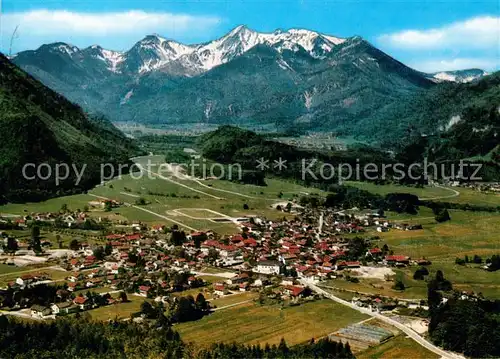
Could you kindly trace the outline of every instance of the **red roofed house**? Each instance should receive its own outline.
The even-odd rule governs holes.
[[[227,291],[223,284],[219,283],[215,283],[217,284],[214,284],[214,294],[221,296],[227,293]]]
[[[290,296],[295,297],[299,297],[303,293],[305,289],[304,287],[294,286],[286,286],[285,289],[285,293]]]
[[[139,294],[144,295],[142,296],[147,296],[148,293],[151,288],[152,287],[146,286],[142,285],[144,286],[139,286]]]
[[[399,266],[408,265],[410,260],[410,257],[402,255],[389,255],[385,257],[385,262],[389,265],[394,265]]]
[[[73,301],[74,304],[80,307],[81,310],[85,310],[90,308],[91,304],[88,299],[89,298],[77,296]]]

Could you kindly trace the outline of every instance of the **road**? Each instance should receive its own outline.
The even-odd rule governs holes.
[[[211,311],[217,311],[226,309],[237,306],[247,303],[253,302],[253,299],[249,299],[251,300],[240,301],[242,302],[235,303],[220,307],[212,308]]]
[[[236,192],[228,190],[221,189],[209,186],[203,183],[199,180],[194,177],[184,174],[181,169],[180,166],[175,166],[171,164],[167,164],[168,167],[174,176],[180,179],[185,180],[190,180],[198,184],[199,185],[208,189],[220,192],[227,193],[250,199],[255,199],[256,197],[251,196]]]
[[[4,273],[0,274],[0,277],[5,276],[16,275],[20,274],[38,272],[42,272],[45,270],[51,269],[54,270],[62,271],[66,272],[66,270],[65,270],[59,266],[46,266],[48,267],[43,267],[33,268],[29,270],[19,271]]]
[[[228,279],[234,278],[237,275],[234,273],[230,272],[214,273],[202,272],[192,271],[192,273],[198,276],[210,276],[223,278]]]
[[[31,314],[26,313],[28,312],[14,311],[6,311],[0,310],[0,315],[4,315],[11,316],[28,319],[37,320],[44,320],[44,319],[37,317],[32,317]],[[45,318],[48,319],[50,318]]]
[[[197,229],[189,226],[181,222],[180,222],[168,217],[152,211],[148,209],[125,202],[124,201],[124,205],[130,207],[149,213],[154,215],[158,217],[174,223],[178,225],[193,231],[200,231]],[[109,200],[109,198],[89,193],[87,194],[89,195],[98,198],[102,199]]]
[[[423,201],[434,200],[438,200],[457,197],[460,195],[460,192],[456,190],[442,186],[438,184],[434,184],[434,186],[452,192],[452,194],[444,196],[433,197],[429,198],[419,198],[419,200]]]
[[[222,198],[202,191],[189,186],[182,183],[180,183],[169,178],[149,170],[137,162],[136,163],[136,164],[141,170],[166,181],[170,182],[190,190],[204,195],[215,199],[221,200]],[[173,173],[174,177],[175,175],[174,171]],[[179,177],[175,176],[179,178],[181,177]]]
[[[446,359],[464,359],[466,358],[458,354],[446,351],[436,346],[422,337],[414,331],[403,324],[381,314],[373,312],[367,308],[359,307],[332,294],[316,286],[312,281],[301,279],[300,282],[304,285],[309,286],[313,291],[326,297],[338,303],[349,307],[360,312],[376,318],[399,329],[406,334],[412,339],[425,348]]]

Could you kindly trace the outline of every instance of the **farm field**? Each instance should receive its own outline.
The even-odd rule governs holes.
[[[230,305],[254,299],[258,297],[258,293],[252,292],[241,292],[243,293],[238,293],[211,300],[210,303],[211,305],[216,307],[219,308]]]
[[[105,306],[90,310],[85,312],[89,314],[91,318],[95,320],[104,321],[117,318],[120,319],[126,319],[130,318],[131,314],[140,311],[141,304],[146,300],[146,298],[139,296],[128,294],[128,302],[124,303],[119,303],[111,305]],[[115,294],[111,297],[116,298],[118,294]]]
[[[468,188],[456,187],[458,188],[452,188],[460,192],[459,196],[443,200],[444,201],[456,203],[467,203],[475,205],[480,205],[491,206],[495,207],[500,206],[500,193],[487,193],[481,192]]]
[[[29,274],[40,273],[44,273],[48,274],[53,281],[62,281],[68,276],[68,272],[64,271],[46,268],[26,269],[23,270],[22,267],[17,267],[18,271],[14,272],[11,272],[0,275],[0,287],[6,286],[10,282],[15,280],[22,275]]]
[[[0,277],[7,274],[19,272],[19,271],[23,270],[22,268],[10,265],[4,264],[0,264]]]
[[[365,182],[347,181],[346,184],[373,193],[381,195],[385,195],[389,193],[408,193],[416,195],[422,200],[429,199],[436,201],[476,205],[489,206],[495,207],[500,206],[500,194],[496,193],[490,193],[480,192],[470,188],[460,187],[448,187],[444,188],[440,187],[427,186],[423,188],[419,188],[394,184],[390,184],[378,185],[373,183]],[[453,196],[454,191],[459,191],[459,196]],[[435,197],[444,197],[440,199]]]
[[[58,212],[64,204],[71,210],[82,209],[98,196],[118,200],[128,204],[107,212],[91,210],[88,214],[92,217],[107,217],[112,220],[127,220],[135,222],[139,221],[151,224],[182,224],[189,230],[201,230],[212,229],[222,234],[230,234],[237,230],[236,225],[230,222],[215,222],[209,219],[223,216],[238,217],[262,215],[272,219],[283,218],[286,214],[271,207],[273,203],[285,201],[292,198],[312,191],[320,192],[285,181],[274,179],[266,179],[267,186],[244,185],[220,180],[206,180],[199,183],[192,180],[173,177],[171,181],[165,180],[154,175],[144,174],[139,180],[136,172],[109,181],[103,185],[97,186],[86,194],[75,195],[52,199],[40,203],[10,204],[0,206],[0,214],[9,215],[23,215],[33,212]],[[140,197],[147,201],[147,205],[133,206]],[[153,156],[153,162],[161,160],[158,156]],[[144,162],[150,157],[145,157]]]
[[[421,359],[436,359],[440,357],[438,355],[424,348],[411,339],[402,334],[391,339],[386,342],[356,354],[356,358],[361,359],[398,359],[402,358]]]
[[[294,307],[290,307],[280,310],[280,306],[260,306],[250,303],[215,312],[195,322],[183,323],[173,326],[181,335],[182,339],[188,342],[195,342],[201,345],[207,345],[220,341],[228,343],[233,342],[251,344],[259,343],[263,345],[267,343],[276,344],[283,338],[290,344],[296,344],[308,341],[312,338],[317,338],[325,336],[349,324],[356,323],[369,317],[365,315],[328,300],[321,300]]]
[[[416,195],[421,199],[443,196],[448,196],[454,194],[448,190],[442,188],[431,186],[427,186],[423,188],[418,188],[410,186],[406,186],[395,184],[389,184],[379,185],[369,182],[350,181],[346,181],[345,184],[354,187],[370,192],[375,194],[384,195],[391,193],[408,193]]]
[[[462,266],[454,264],[456,258],[463,258],[467,255],[471,258],[476,254],[485,259],[495,254],[500,254],[500,241],[498,235],[500,228],[500,214],[484,212],[450,210],[451,221],[443,223],[437,223],[434,219],[432,212],[427,208],[421,208],[419,214],[415,216],[387,213],[388,220],[409,223],[419,223],[423,225],[423,230],[405,231],[393,229],[388,232],[375,233],[380,238],[376,243],[380,248],[385,244],[397,255],[407,255],[413,259],[426,258],[432,261],[432,265],[427,266],[432,276],[437,270],[442,270],[447,278],[451,280],[457,289],[470,290],[481,292],[487,297],[500,298],[500,272],[488,272],[475,265]],[[393,283],[374,279],[360,279],[360,283],[353,283],[342,280],[335,280],[335,287],[362,292],[375,293],[403,298],[425,298],[426,294],[425,281],[415,281],[412,277],[416,267],[411,267],[399,271],[407,288],[403,293],[390,289]]]
[[[415,221],[423,225],[423,230],[410,231],[392,230],[388,232],[378,233],[381,243],[385,243],[397,254],[404,254],[414,258],[424,257],[434,261],[446,261],[467,255],[488,255],[497,254],[500,249],[500,243],[498,239],[498,235],[500,228],[500,215],[495,213],[450,210],[451,221],[443,223],[436,223],[433,217],[415,217]]]

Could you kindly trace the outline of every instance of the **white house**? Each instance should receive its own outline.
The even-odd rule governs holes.
[[[277,261],[269,260],[265,260],[263,261],[259,261],[254,269],[255,272],[263,274],[272,274],[276,275],[280,274],[281,270],[281,263]]]
[[[40,318],[44,318],[48,316],[52,313],[51,309],[44,306],[38,305],[33,305],[31,308],[31,316],[33,317]]]

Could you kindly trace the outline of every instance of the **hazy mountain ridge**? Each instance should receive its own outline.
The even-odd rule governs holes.
[[[435,85],[436,80],[429,75],[411,69],[357,36],[343,39],[307,30],[295,29],[264,34],[240,26],[219,39],[204,44],[186,45],[153,34],[136,43],[128,52],[114,52],[95,46],[80,50],[72,46],[60,43],[42,46],[38,50],[19,53],[14,59],[17,64],[46,84],[91,112],[106,114],[111,120],[161,124],[202,123],[248,125],[262,125],[280,130],[297,129],[329,129],[342,134],[372,137],[373,133],[357,125],[368,120],[378,111],[402,98]]]

